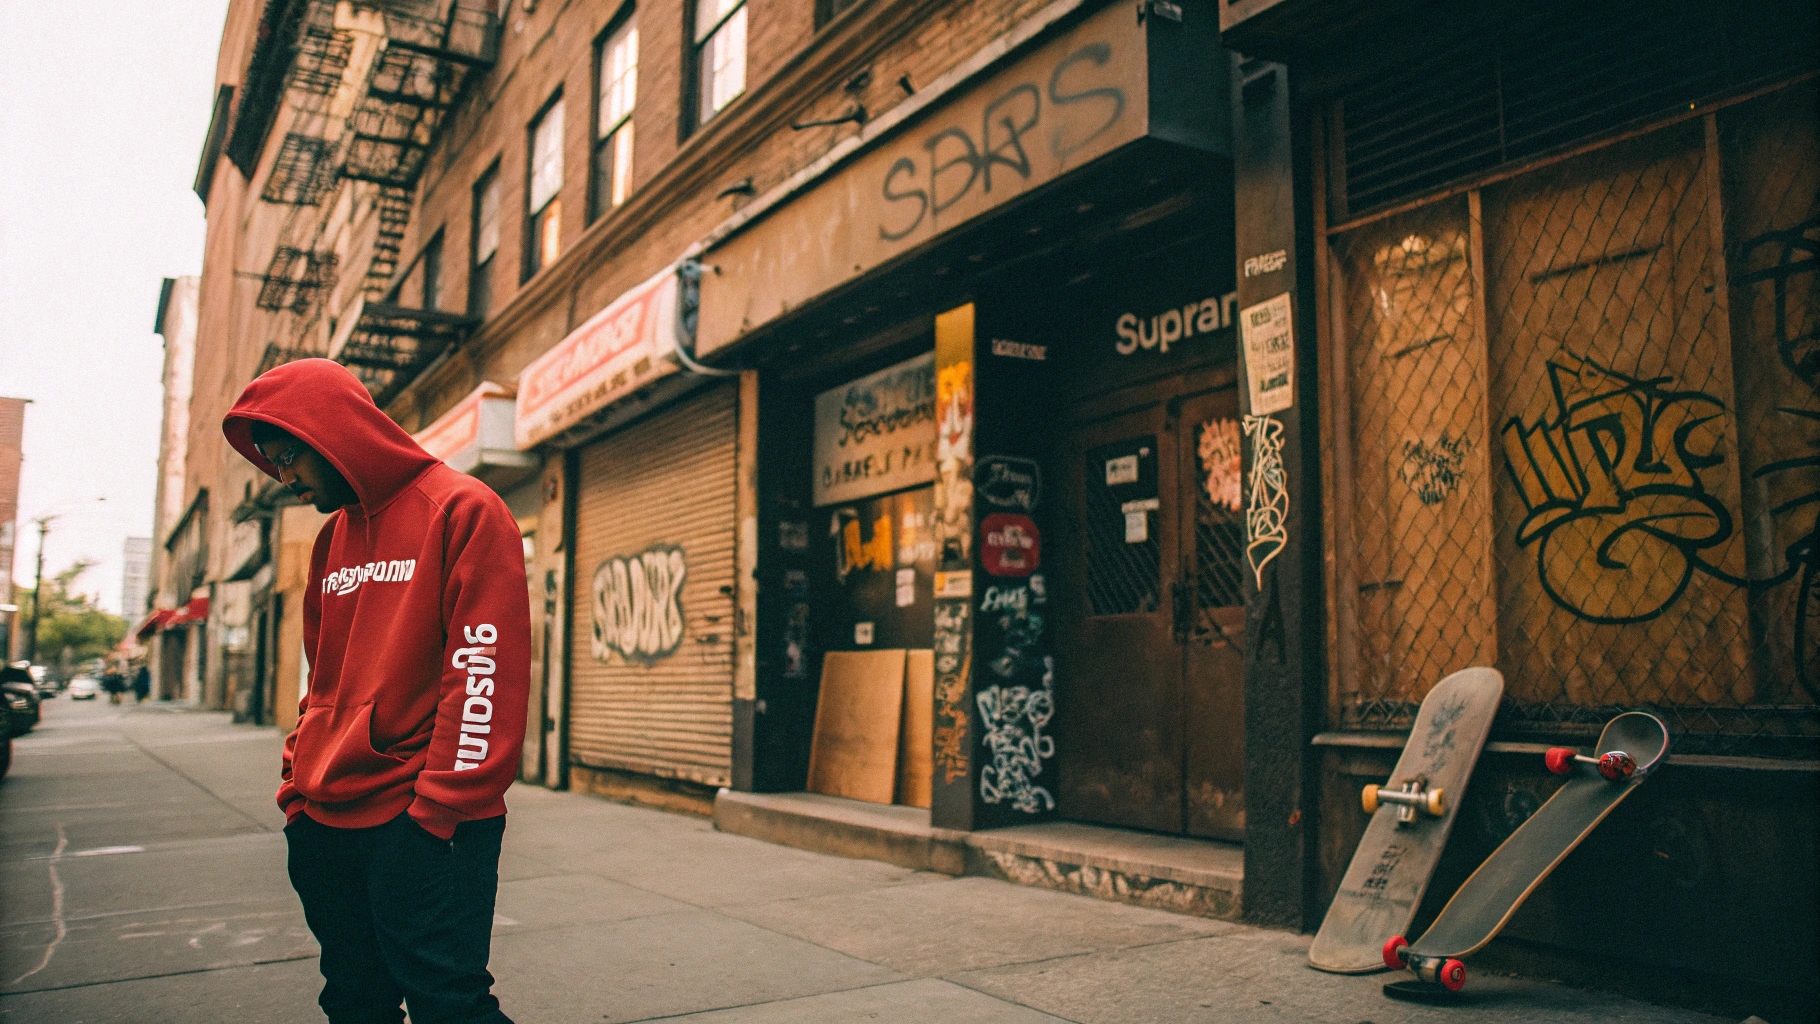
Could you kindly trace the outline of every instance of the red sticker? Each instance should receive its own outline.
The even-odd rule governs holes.
[[[983,564],[987,573],[994,576],[1017,577],[1029,576],[1040,567],[1040,535],[1035,523],[1029,516],[1013,513],[994,513],[986,517],[982,525],[983,539]]]

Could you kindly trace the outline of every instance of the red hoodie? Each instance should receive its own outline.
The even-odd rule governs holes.
[[[304,644],[311,671],[297,726],[286,740],[278,802],[290,822],[303,813],[326,825],[349,828],[378,826],[405,810],[429,832],[448,839],[459,822],[504,814],[504,793],[518,772],[525,725],[530,661],[529,610],[520,533],[504,502],[486,486],[431,457],[375,405],[364,386],[344,367],[326,359],[306,359],[279,366],[251,382],[222,423],[226,438],[242,455],[273,478],[278,473],[251,442],[251,422],[266,421],[296,436],[332,463],[351,484],[360,501],[331,515],[315,540],[304,604]]]

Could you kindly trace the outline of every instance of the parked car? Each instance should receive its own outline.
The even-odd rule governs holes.
[[[35,691],[29,684],[9,684],[0,685],[0,694],[5,701],[13,735],[22,735],[29,731],[38,723],[40,715],[40,700]]]
[[[0,715],[0,779],[4,779],[10,766],[12,751],[12,739],[11,716],[7,715]]]
[[[29,672],[16,666],[0,667],[0,693],[4,696],[14,735],[21,735],[33,728],[39,720],[41,699]]]
[[[96,698],[101,689],[99,682],[92,677],[80,676],[71,681],[66,691],[71,700],[91,700]]]

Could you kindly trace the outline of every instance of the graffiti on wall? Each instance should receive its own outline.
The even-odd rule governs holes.
[[[1247,558],[1259,590],[1263,590],[1263,570],[1282,550],[1288,540],[1287,525],[1289,502],[1283,458],[1284,425],[1273,416],[1246,414],[1243,421],[1244,431],[1252,446],[1253,459],[1248,486],[1248,504],[1245,515],[1246,521]]]
[[[1040,466],[1033,460],[1001,456],[989,456],[979,460],[974,475],[974,486],[980,498],[994,507],[1028,513],[1033,512],[1040,500],[1042,485]]]
[[[960,362],[940,368],[937,380],[938,427],[934,502],[936,510],[936,541],[941,564],[944,569],[951,563],[966,563],[971,556],[972,452],[972,435],[974,416],[971,362]]]
[[[1198,453],[1203,473],[1203,487],[1213,505],[1238,513],[1242,507],[1242,437],[1239,421],[1227,418],[1209,419],[1199,426]]]
[[[1438,505],[1458,488],[1465,460],[1472,449],[1471,438],[1464,436],[1456,438],[1444,431],[1433,444],[1419,439],[1407,440],[1402,445],[1403,460],[1398,472],[1398,478],[1414,490],[1423,505]]]
[[[1770,231],[1745,241],[1740,247],[1741,262],[1747,265],[1758,251],[1765,250],[1775,255],[1769,266],[1732,277],[1732,284],[1740,286],[1769,282],[1772,287],[1774,333],[1779,357],[1785,366],[1811,387],[1820,388],[1820,318],[1808,313],[1808,324],[1791,323],[1789,293],[1796,277],[1820,272],[1820,217],[1815,217],[1786,229]],[[1801,320],[1803,310],[1797,305],[1795,320]]]
[[[1533,547],[1542,588],[1557,605],[1588,621],[1611,626],[1651,621],[1681,597],[1697,572],[1737,585],[1747,583],[1707,560],[1706,553],[1727,543],[1734,533],[1733,517],[1703,475],[1723,464],[1725,405],[1712,395],[1674,387],[1672,377],[1637,378],[1570,353],[1547,363],[1554,407],[1532,423],[1513,416],[1502,429],[1507,469],[1527,510],[1515,534],[1520,547]]]
[[[984,731],[982,742],[991,759],[980,771],[980,795],[987,804],[1007,802],[1019,812],[1036,813],[1053,810],[1056,802],[1047,788],[1036,783],[1046,761],[1055,755],[1054,739],[1044,731],[1054,713],[1054,658],[1045,655],[1040,686],[995,684],[982,689],[976,697]]]
[[[887,571],[893,567],[895,554],[893,545],[891,517],[888,512],[880,514],[871,525],[871,538],[864,537],[859,510],[851,507],[836,509],[830,519],[830,534],[835,540],[837,579],[844,585],[851,572],[864,570]]]
[[[970,600],[948,600],[935,601],[933,641],[935,685],[934,762],[946,785],[965,776],[971,767],[967,743],[969,719],[967,699],[970,654],[969,633]]]
[[[969,125],[950,125],[928,136],[922,144],[927,158],[899,156],[884,174],[880,195],[892,212],[878,228],[880,240],[899,241],[971,194],[977,184],[983,196],[992,193],[996,166],[1002,183],[1009,172],[1018,175],[1010,184],[1014,190],[1055,173],[1040,158],[1035,168],[1026,141],[1060,165],[1119,122],[1128,107],[1125,93],[1118,83],[1093,72],[1112,63],[1115,54],[1111,42],[1094,41],[1078,47],[1048,69],[1046,86],[1029,81],[1014,83],[985,104],[976,135]]]
[[[686,630],[680,597],[687,573],[686,556],[680,547],[659,544],[634,555],[609,558],[597,567],[593,580],[591,606],[591,654],[596,660],[607,661],[615,654],[634,664],[649,665],[676,653]]]
[[[1734,286],[1769,286],[1772,337],[1782,365],[1809,389],[1809,398],[1820,398],[1820,217],[1813,217],[1787,228],[1769,231],[1741,243],[1737,265],[1758,267],[1731,278]],[[1778,528],[1778,534],[1789,538],[1781,571],[1764,585],[1774,586],[1798,574],[1800,578],[1792,605],[1795,678],[1810,697],[1820,701],[1820,520],[1818,516],[1811,527]],[[1820,451],[1780,459],[1757,468],[1751,477],[1772,490],[1772,516],[1780,518],[1820,507],[1820,488],[1802,485],[1820,466]],[[1776,412],[1787,421],[1820,425],[1820,410],[1779,405]]]

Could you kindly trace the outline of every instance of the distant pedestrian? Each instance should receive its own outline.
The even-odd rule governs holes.
[[[127,688],[127,682],[123,674],[115,668],[110,667],[104,674],[102,680],[102,687],[109,697],[110,704],[118,705],[122,703],[123,696]]]
[[[149,669],[146,665],[140,665],[132,680],[132,690],[136,699],[136,703],[142,703],[149,697],[151,685]]]
[[[314,542],[303,606],[304,647],[311,668],[297,726],[286,741],[277,800],[287,819],[290,877],[320,948],[321,1006],[332,1022],[400,1022],[402,1001],[414,1024],[510,1024],[492,993],[488,963],[505,814],[504,793],[517,774],[526,715],[530,662],[529,608],[520,532],[503,500],[483,484],[426,453],[375,405],[364,385],[345,368],[326,359],[304,359],[274,368],[249,384],[223,422],[224,434],[241,455],[329,517]]]

